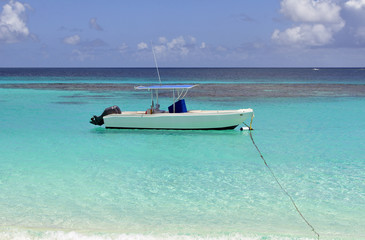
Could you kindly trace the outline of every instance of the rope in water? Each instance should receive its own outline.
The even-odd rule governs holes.
[[[318,233],[314,228],[308,221],[304,216],[299,209],[291,196],[284,188],[280,183],[279,181],[272,170],[267,163],[258,147],[255,142],[252,136],[252,131],[249,131],[250,137],[252,141],[253,144],[257,150],[261,158],[266,166],[269,170],[272,176],[285,194],[289,197],[293,205],[298,213],[305,222],[317,236],[317,239],[319,240],[320,235]],[[245,125],[247,126],[246,123]]]

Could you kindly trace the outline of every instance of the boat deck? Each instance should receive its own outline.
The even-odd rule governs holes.
[[[167,112],[159,112],[151,114],[146,114],[146,112],[144,111],[124,111],[120,114],[110,114],[113,115],[161,115],[182,115],[180,114],[189,115],[198,115],[205,114],[209,115],[222,114],[231,114],[229,113],[235,114],[239,112],[252,112],[252,109],[240,109],[238,110],[191,110],[184,113],[170,113],[166,111]]]

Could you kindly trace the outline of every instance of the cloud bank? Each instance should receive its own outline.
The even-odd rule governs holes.
[[[30,34],[29,30],[26,24],[26,19],[25,12],[28,6],[28,5],[20,3],[16,1],[10,0],[9,3],[4,5],[1,13],[0,14],[0,41],[7,43],[14,43],[27,38]]]
[[[300,46],[322,46],[332,42],[334,34],[340,31],[345,26],[345,22],[340,15],[341,7],[335,2],[328,0],[321,0],[317,1],[309,0],[283,0],[281,3],[281,13],[297,25],[282,31],[277,29],[273,32],[272,37],[277,43],[285,45]]]
[[[140,50],[147,49],[148,47],[147,43],[143,42],[141,42],[137,44],[137,49]]]
[[[75,45],[79,43],[81,38],[80,37],[80,36],[76,34],[76,35],[71,36],[64,38],[63,42],[66,44],[73,45]]]
[[[345,1],[337,0],[282,0],[280,12],[294,25],[284,30],[275,29],[271,37],[277,44],[295,47],[317,47],[337,44],[343,46],[363,46],[365,43],[365,0],[349,0]]]
[[[355,10],[364,10],[365,8],[365,0],[350,0],[345,3],[345,5],[346,7],[351,8]]]
[[[154,44],[153,45],[154,50],[157,55],[168,56],[166,55],[173,56],[186,56],[191,53],[196,51],[196,50],[205,48],[207,44],[203,42],[198,45],[195,37],[189,36],[191,37],[186,37],[180,36],[169,40],[165,37],[160,37],[158,38],[158,42]],[[140,50],[148,49],[148,45],[144,42],[139,42],[141,43],[137,44],[137,49]]]

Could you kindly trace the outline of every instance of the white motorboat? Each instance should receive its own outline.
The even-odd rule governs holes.
[[[184,98],[188,90],[198,85],[154,85],[152,86],[138,86],[134,88],[137,90],[147,90],[151,92],[151,107],[145,111],[129,111],[121,112],[119,107],[115,106],[107,108],[100,117],[94,116],[90,122],[96,125],[100,125],[104,124],[106,128],[127,129],[165,129],[188,130],[232,129],[240,129],[245,128],[251,130],[252,121],[254,116],[253,110],[249,108],[248,109],[228,110],[187,110]],[[173,99],[173,104],[168,107],[168,111],[159,110],[158,98],[159,92],[164,90],[172,90]],[[251,121],[249,126],[243,122],[247,120]],[[156,98],[156,105],[153,103]]]

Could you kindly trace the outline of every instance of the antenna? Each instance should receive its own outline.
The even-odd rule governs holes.
[[[152,41],[151,42],[151,46],[154,58],[154,60],[157,72],[160,85],[161,85],[161,81],[158,67],[156,58],[154,50],[154,47]]]

